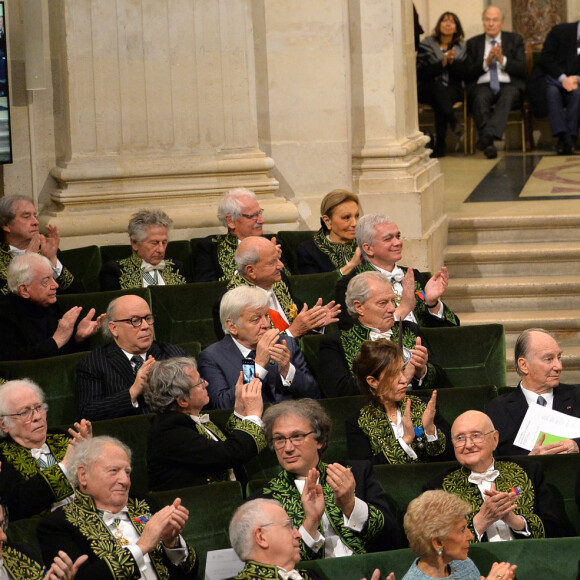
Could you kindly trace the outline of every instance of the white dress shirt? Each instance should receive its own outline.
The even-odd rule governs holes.
[[[528,405],[537,404],[537,400],[540,395],[532,391],[525,388],[520,381],[519,385],[527,401]],[[553,409],[553,400],[554,398],[553,389],[551,389],[541,394],[541,395],[546,401],[545,408]]]
[[[302,525],[299,530],[302,539],[309,548],[316,553],[324,547],[324,554],[325,558],[346,556],[352,555],[353,552],[342,542],[339,536],[335,531],[325,511],[322,517],[321,524],[322,522],[323,535],[318,530],[315,539],[308,533]],[[349,519],[343,513],[344,525],[355,532],[361,532],[368,519],[369,513],[368,504],[359,498],[355,497],[355,505]],[[302,477],[295,480],[295,485],[302,496],[306,479]]]
[[[161,274],[161,270],[154,266],[148,263],[144,260],[142,260],[141,269],[148,267],[147,270],[152,269],[150,273],[153,277],[153,270],[157,271],[157,286],[166,285],[164,280]],[[143,277],[143,287],[145,288],[151,285]],[[166,266],[164,261],[163,261],[157,266],[161,266],[161,269]]]
[[[492,47],[491,40],[496,40],[497,44],[501,44],[501,31],[495,39],[493,39],[485,34],[485,47],[483,61],[483,68],[485,73],[478,78],[477,84],[489,84],[490,80],[489,66],[487,65],[486,60]],[[497,61],[497,66],[498,78],[500,83],[510,83],[511,81],[510,75],[505,71],[507,64],[507,58],[504,54],[503,64]]]

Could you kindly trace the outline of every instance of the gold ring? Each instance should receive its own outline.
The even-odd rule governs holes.
[[[343,481],[340,481],[339,486],[339,487],[343,485]]]
[[[498,573],[497,575],[496,573],[497,578],[501,579],[503,576],[503,575]]]

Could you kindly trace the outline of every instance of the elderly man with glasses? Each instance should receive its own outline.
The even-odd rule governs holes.
[[[218,219],[227,230],[226,234],[208,236],[198,244],[194,278],[196,282],[202,282],[220,280],[229,280],[235,273],[237,269],[235,255],[239,243],[246,238],[254,236],[263,236],[264,213],[254,192],[245,188],[237,188],[227,191],[221,198],[218,209]],[[278,257],[287,265],[282,253],[282,248],[280,242],[273,238],[273,245],[277,250]]]
[[[48,407],[45,402],[44,394],[40,387],[31,381],[25,379],[10,381],[0,386],[0,427],[5,436],[0,440],[0,458],[1,464],[0,487],[0,497],[9,510],[11,519],[27,518],[55,508],[67,502],[73,497],[74,491],[69,479],[69,466],[72,456],[74,444],[78,441],[93,436],[90,422],[82,420],[69,430],[70,438],[66,434],[57,432],[48,432],[47,423],[47,413]]]
[[[59,284],[54,278],[50,261],[45,257],[35,253],[28,252],[14,258],[8,267],[7,282],[10,294],[0,297],[0,360],[27,360],[45,358],[82,350],[84,342],[98,331],[104,318],[104,314],[94,319],[95,309],[90,309],[86,316],[79,320],[82,308],[77,305],[64,312],[57,303],[57,291]]]
[[[300,534],[300,553],[303,560],[336,557],[397,548],[399,533],[386,497],[375,477],[369,461],[351,461],[346,465],[322,462],[321,456],[328,446],[331,422],[321,405],[313,399],[302,399],[295,401],[285,401],[272,406],[263,415],[264,429],[269,446],[273,449],[283,470],[265,485],[257,495],[280,502]]]
[[[163,360],[174,357],[188,356],[187,352],[178,346],[154,341],[153,329],[154,317],[147,302],[137,295],[126,295],[113,300],[108,306],[106,313],[106,324],[102,331],[112,342],[92,351],[77,367],[76,388],[76,398],[79,415],[91,420],[101,420],[150,412],[143,398],[143,392],[148,373],[155,360]]]
[[[536,462],[495,460],[493,455],[498,443],[499,435],[489,417],[480,411],[467,411],[459,416],[452,425],[451,436],[456,458],[461,465],[434,479],[426,486],[430,489],[441,489],[457,495],[471,504],[473,508],[467,519],[476,541],[502,541],[525,538],[559,537],[562,533],[556,507],[550,492],[544,481],[542,469]]]

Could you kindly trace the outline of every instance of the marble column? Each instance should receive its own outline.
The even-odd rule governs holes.
[[[430,151],[423,148],[428,140],[418,129],[415,64],[411,0],[351,0],[349,4],[351,59],[352,123],[352,161],[354,190],[360,195],[365,213],[382,213],[390,215],[396,220],[406,240],[405,261],[421,268],[436,269],[442,264],[447,235],[442,176],[437,161],[429,158]]]
[[[170,214],[181,237],[219,226],[216,215],[217,201],[223,191],[236,186],[249,187],[257,193],[273,228],[296,221],[296,206],[274,196],[279,184],[269,173],[275,164],[258,146],[254,51],[251,0],[50,0],[49,7],[57,161],[51,172],[59,187],[51,194],[56,210],[49,211],[42,219],[58,225],[65,238],[125,231],[129,215],[140,207],[162,207]]]

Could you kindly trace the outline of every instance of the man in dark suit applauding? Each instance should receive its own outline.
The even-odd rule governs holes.
[[[209,382],[208,390],[210,398],[210,403],[213,408],[233,408],[235,400],[235,385],[242,370],[242,360],[246,358],[255,359],[255,375],[262,380],[262,396],[265,403],[276,402],[287,399],[304,397],[319,398],[320,392],[317,383],[306,366],[305,360],[296,341],[291,336],[281,335],[277,328],[272,328],[269,316],[268,294],[257,288],[246,286],[241,286],[226,292],[220,304],[220,318],[225,337],[201,352],[198,360],[200,375]]]
[[[501,139],[505,129],[510,111],[520,103],[525,85],[527,73],[525,51],[522,37],[518,34],[502,31],[503,16],[498,6],[489,6],[483,13],[484,33],[467,40],[467,50],[470,63],[467,78],[469,84],[467,93],[469,107],[477,127],[479,139],[477,146],[490,159],[497,157],[497,151],[494,145],[494,139]]]
[[[106,314],[106,324],[103,332],[115,341],[93,351],[77,366],[76,397],[79,415],[90,420],[99,420],[150,412],[143,399],[143,392],[148,373],[155,360],[162,360],[173,357],[188,356],[187,352],[177,346],[164,343],[158,343],[153,340],[153,330],[154,318],[146,301],[135,295],[125,295],[114,300],[109,304]]]
[[[546,96],[550,126],[553,136],[559,138],[556,148],[558,155],[572,155],[574,148],[574,143],[578,136],[578,130],[580,119],[580,91],[579,87],[580,63],[579,43],[580,39],[580,22],[558,24],[553,27],[546,38],[542,51],[539,63],[539,67],[545,75],[546,91]]]
[[[538,404],[575,417],[580,417],[580,386],[560,384],[562,367],[561,358],[562,350],[556,341],[546,330],[536,328],[526,330],[518,337],[515,347],[515,369],[522,378],[518,386],[513,392],[494,398],[484,409],[499,431],[498,455],[522,455],[528,452],[513,443],[530,404]],[[537,445],[531,450],[530,455],[541,454],[578,453],[579,449],[580,439],[569,439],[555,443],[543,445],[542,437]]]

